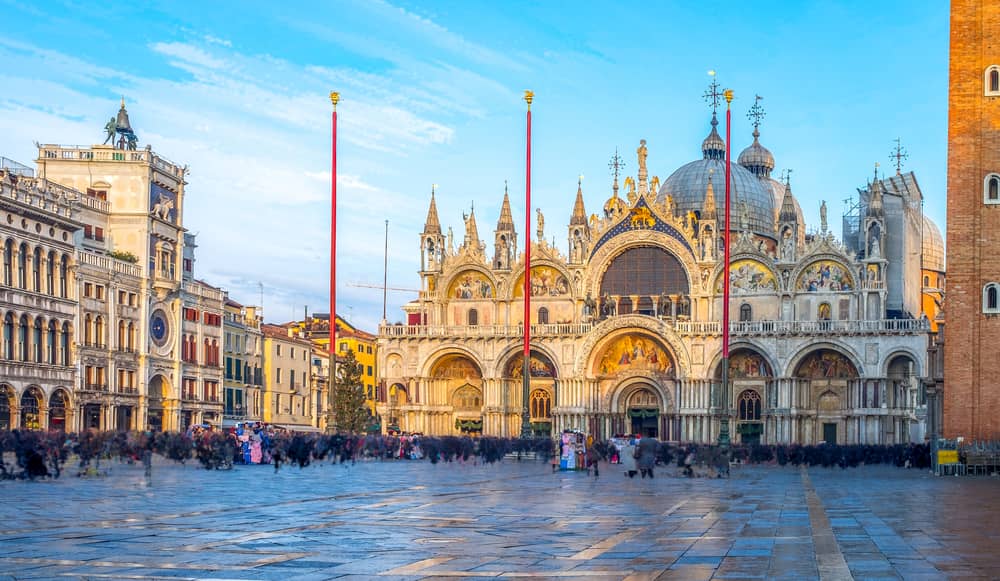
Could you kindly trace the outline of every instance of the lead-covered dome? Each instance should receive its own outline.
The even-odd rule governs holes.
[[[703,211],[709,176],[713,176],[713,188],[717,214],[722,216],[725,209],[725,144],[716,129],[718,122],[714,114],[710,134],[702,143],[703,159],[691,162],[674,171],[663,183],[657,195],[657,201],[663,204],[670,195],[675,209],[679,215]],[[733,204],[731,215],[731,228],[737,231],[741,229],[743,202],[747,204],[750,231],[754,234],[776,240],[775,217],[776,206],[780,204],[780,200],[775,201],[773,191],[745,167],[734,163],[731,167],[731,197]]]
[[[671,174],[662,185],[657,195],[657,200],[661,203],[665,202],[667,196],[671,196],[675,210],[681,216],[690,211],[701,212],[704,207],[706,190],[708,185],[709,176],[713,175],[713,186],[717,211],[721,217],[725,209],[724,181],[725,171],[725,162],[720,159],[703,159],[688,163]],[[745,168],[737,164],[731,164],[731,197],[733,204],[731,215],[732,230],[740,230],[742,203],[747,202],[749,218],[749,227],[752,233],[775,240],[775,205],[770,188],[765,189],[760,180]]]
[[[775,166],[775,162],[773,154],[759,142],[759,131],[755,128],[753,135],[754,139],[751,145],[742,151],[738,158],[738,163],[760,178],[769,178]]]
[[[933,221],[924,214],[922,237],[923,269],[932,270],[941,272],[945,272],[945,248],[943,239],[939,229]]]

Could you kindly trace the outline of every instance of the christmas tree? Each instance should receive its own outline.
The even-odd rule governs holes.
[[[334,391],[332,408],[336,429],[341,432],[359,433],[363,432],[369,420],[369,413],[365,404],[366,400],[362,379],[363,366],[356,360],[353,350],[348,350],[345,356],[339,357],[336,368],[336,376],[333,387]]]

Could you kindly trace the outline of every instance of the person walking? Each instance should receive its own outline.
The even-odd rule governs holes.
[[[623,467],[625,475],[633,479],[637,472],[637,463],[636,456],[637,450],[634,438],[630,438],[622,445],[619,457],[621,466]]]
[[[653,468],[655,465],[658,448],[658,441],[652,437],[644,437],[639,440],[637,447],[637,462],[642,478],[644,478],[648,475],[652,480],[653,476]]]

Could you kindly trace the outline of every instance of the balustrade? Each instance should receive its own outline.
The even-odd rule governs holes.
[[[731,335],[742,336],[805,335],[831,335],[917,333],[929,331],[929,321],[921,319],[884,319],[880,320],[779,321],[773,320],[730,322]],[[386,338],[419,337],[466,338],[475,337],[523,337],[523,325],[380,325],[379,335]],[[531,325],[531,335],[537,337],[570,336],[584,335],[595,328],[595,323],[562,323],[558,324]],[[660,322],[680,335],[721,335],[721,323],[716,321],[674,321],[659,318]],[[619,315],[635,317],[644,315]]]

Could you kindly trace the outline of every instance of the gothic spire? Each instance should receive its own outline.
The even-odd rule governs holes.
[[[712,180],[712,169],[709,173],[705,196],[705,200],[701,218],[702,221],[710,221],[716,219],[716,206],[714,194],[714,190]]]
[[[480,244],[477,225],[474,213],[474,205],[469,215],[462,215],[465,219],[465,246],[469,248],[478,248]]]
[[[578,180],[578,189],[570,224],[571,226],[578,225],[587,225],[587,219],[582,192],[582,175]]]
[[[511,211],[507,185],[505,180],[505,191],[501,211],[496,230],[499,231],[509,231],[513,232],[515,229]]]
[[[435,201],[435,195],[436,185],[432,185],[432,194],[423,234],[435,234],[439,235],[442,233]]]
[[[790,184],[790,171],[786,175],[785,187],[779,215],[779,222],[784,223],[793,223],[797,221],[798,217],[796,206]]]
[[[873,217],[881,217],[883,214],[883,206],[882,183],[878,176],[878,162],[875,165],[875,173],[871,184],[867,215]]]

